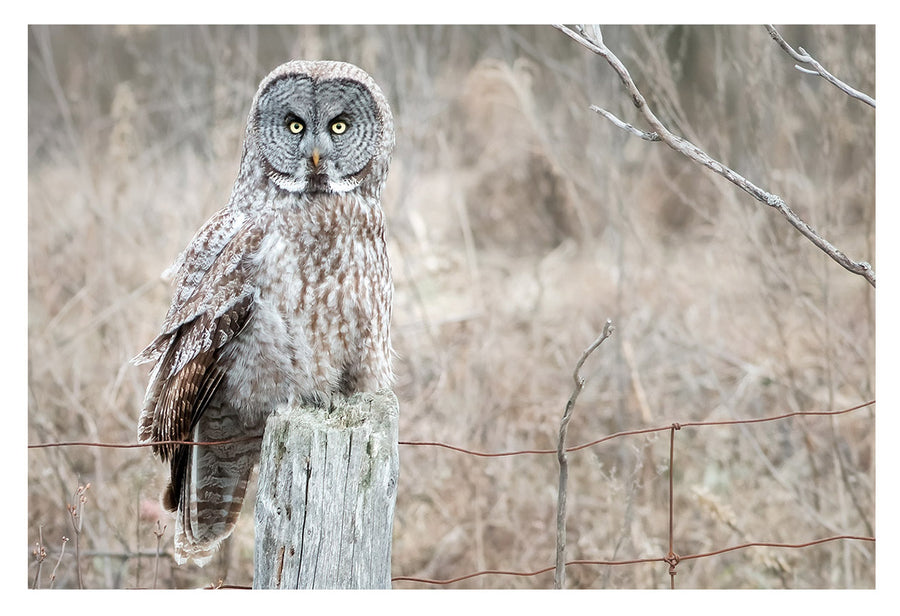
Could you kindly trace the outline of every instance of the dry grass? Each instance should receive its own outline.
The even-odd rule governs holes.
[[[370,71],[389,96],[397,120],[398,144],[385,201],[396,290],[394,327],[402,440],[437,440],[484,451],[553,447],[576,359],[610,317],[618,329],[581,371],[588,379],[569,429],[569,443],[581,443],[615,431],[683,421],[760,417],[789,411],[838,409],[874,398],[875,293],[862,279],[843,271],[777,217],[728,184],[664,148],[630,137],[587,109],[594,102],[632,122],[637,118],[610,69],[551,27],[282,27],[64,27],[29,30],[29,443],[74,440],[133,442],[147,374],[126,362],[152,338],[168,304],[170,290],[158,278],[201,223],[227,200],[238,162],[243,124],[255,86],[270,68],[291,57],[331,57],[355,62]],[[762,27],[606,28],[605,41],[626,63],[662,120],[760,185],[781,195],[806,220],[853,258],[875,260],[874,112],[820,80],[799,73]],[[745,427],[682,430],[676,440],[676,548],[684,555],[750,541],[798,542],[842,533],[874,535],[874,411],[831,419],[809,418]],[[554,563],[556,464],[553,455],[482,460],[434,448],[402,447],[393,557],[395,574],[447,578],[482,569],[536,570]],[[44,587],[65,536],[74,537],[66,509],[79,485],[91,483],[84,506],[79,567],[70,544],[56,572],[55,587],[77,587],[79,568],[87,588],[153,586],[157,520],[169,526],[160,546],[170,550],[172,524],[156,504],[166,471],[146,450],[63,448],[28,452],[28,585],[38,570],[30,554],[41,528],[47,556],[41,570]],[[667,437],[624,438],[570,455],[568,556],[581,559],[652,558],[666,554]],[[679,587],[874,587],[874,546],[839,542],[802,550],[753,549],[679,564]],[[855,87],[874,95],[874,27],[781,28],[782,34]],[[252,516],[244,515],[235,537],[207,569],[177,568],[167,556],[159,562],[159,587],[252,582]],[[663,565],[569,568],[570,586],[597,588],[665,588],[669,578]],[[530,578],[482,576],[455,587],[550,587],[553,573]]]

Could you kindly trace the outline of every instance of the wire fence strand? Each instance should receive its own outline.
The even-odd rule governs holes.
[[[847,535],[839,535],[814,540],[802,543],[752,542],[732,546],[709,552],[681,556],[677,557],[678,562],[716,556],[730,552],[755,547],[767,547],[789,549],[799,549],[841,540],[851,540],[869,542],[876,542],[874,537]],[[482,576],[495,575],[521,577],[532,577],[553,571],[556,566],[548,566],[534,571],[483,570],[448,579],[434,579],[409,576],[397,576],[392,578],[392,582],[402,581],[434,585],[447,585]],[[656,563],[662,563],[671,564],[669,557],[650,557],[626,560],[572,560],[566,562],[566,566],[614,566]]]
[[[674,493],[676,485],[674,479],[675,433],[686,428],[698,428],[765,423],[805,416],[838,416],[874,406],[875,399],[848,408],[826,411],[799,411],[757,418],[707,421],[673,422],[660,426],[616,432],[588,442],[565,448],[566,453],[577,452],[615,439],[669,431],[668,508],[668,553],[664,556],[617,560],[567,560],[564,566],[615,566],[660,563],[667,564],[671,588],[675,589],[675,578],[678,564],[685,561],[713,557],[727,553],[755,547],[766,547],[784,549],[800,549],[836,541],[875,542],[875,537],[846,534],[835,535],[796,543],[753,541],[702,553],[678,555],[675,550],[675,526]],[[135,449],[162,445],[215,446],[261,439],[263,435],[251,435],[235,439],[201,442],[182,440],[161,441],[153,443],[118,443],[83,441],[72,441],[29,444],[27,449],[38,449],[68,447],[89,447],[123,449]],[[488,575],[520,577],[532,577],[555,571],[555,564],[530,571],[493,569],[477,571],[446,579],[438,579],[401,575],[393,577],[391,581],[445,586]],[[439,441],[407,441],[399,441],[400,445],[411,447],[432,447],[480,458],[496,458],[531,455],[557,455],[557,449],[528,449],[494,452],[478,451]]]
[[[677,424],[681,427],[695,427],[749,424],[776,421],[799,416],[832,416],[846,414],[875,404],[875,399],[849,408],[833,411],[801,411],[760,418],[712,421],[675,422],[659,426],[618,432],[578,445],[567,447],[565,451],[569,453],[592,447],[617,438],[667,431]],[[261,434],[231,439],[212,441],[169,440],[141,443],[118,443],[83,441],[68,441],[28,444],[28,449],[52,448],[77,446],[122,449],[142,448],[165,445],[212,446],[244,442],[263,439]],[[474,450],[438,441],[422,441],[400,440],[399,444],[405,446],[441,448],[473,456],[487,458],[526,455],[556,455],[557,449],[530,449],[496,452],[486,452]]]

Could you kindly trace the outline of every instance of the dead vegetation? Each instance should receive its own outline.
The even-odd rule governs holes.
[[[663,148],[628,135],[588,109],[597,103],[630,123],[640,121],[617,79],[603,62],[549,26],[541,27],[34,27],[29,30],[29,200],[28,227],[29,443],[62,441],[133,442],[147,375],[126,363],[154,334],[168,304],[169,288],[158,278],[204,220],[226,202],[236,170],[245,115],[259,78],[288,57],[341,58],[366,68],[385,89],[397,119],[398,144],[385,198],[396,290],[393,331],[402,440],[437,440],[477,450],[554,449],[574,363],[610,317],[617,330],[580,372],[587,380],[567,437],[575,445],[613,432],[680,421],[749,418],[794,411],[841,409],[875,398],[875,290],[831,261],[780,219],[732,186]],[[605,28],[604,39],[618,53],[663,121],[730,166],[781,194],[810,224],[850,254],[875,262],[874,111],[819,79],[799,73],[763,27],[667,27]],[[800,542],[836,533],[874,535],[874,410],[828,419],[808,418],[751,426],[682,431],[678,436],[676,535],[681,553],[704,552],[748,541]],[[172,525],[157,505],[166,470],[145,451],[71,447],[28,451],[28,585],[63,587],[185,587],[252,582],[252,516],[244,514],[234,539],[206,569],[176,568],[169,555]],[[557,469],[553,455],[482,459],[434,448],[403,447],[395,524],[393,574],[442,579],[485,569],[534,570],[554,564]],[[668,438],[648,436],[620,439],[569,455],[568,556],[577,559],[627,559],[665,555]],[[679,564],[678,587],[874,587],[874,546],[834,543],[801,550],[752,549]],[[840,77],[874,96],[875,28],[830,26],[778,29]],[[569,567],[568,587],[655,588],[669,585],[664,566]],[[482,576],[454,588],[551,588],[553,572],[530,578]],[[67,504],[90,482],[81,517],[78,561]]]

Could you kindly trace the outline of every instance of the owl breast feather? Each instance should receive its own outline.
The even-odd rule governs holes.
[[[248,272],[253,286],[253,317],[222,357],[228,364],[228,391],[233,404],[252,416],[278,405],[301,401],[327,402],[334,395],[387,386],[391,380],[389,330],[391,284],[380,213],[375,216],[345,195],[317,196],[301,206],[273,208],[272,215],[260,222],[264,228]]]

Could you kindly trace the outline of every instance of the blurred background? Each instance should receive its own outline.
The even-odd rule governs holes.
[[[569,444],[588,442],[614,432],[683,422],[757,418],[795,411],[838,410],[875,398],[875,290],[803,239],[779,214],[666,147],[632,137],[589,109],[593,103],[643,128],[632,102],[607,63],[550,26],[31,26],[28,37],[28,371],[28,443],[75,441],[133,443],[148,370],[127,363],[156,335],[172,291],[160,278],[201,224],[226,203],[237,171],[246,116],[258,82],[287,59],[338,59],[361,65],[382,86],[393,108],[398,140],[383,204],[396,289],[393,328],[402,441],[439,441],[484,452],[554,448],[576,361],[610,318],[617,331],[587,362],[581,373],[587,380],[569,428]],[[851,257],[875,266],[875,111],[817,77],[801,74],[762,26],[608,26],[603,41],[625,63],[657,116],[670,128],[766,190],[778,194],[809,224]],[[799,543],[837,534],[874,535],[874,406],[846,415],[679,431],[676,440],[676,553],[697,554],[751,541]],[[38,580],[44,588],[58,560],[54,587],[105,588],[252,583],[253,517],[246,509],[234,537],[206,568],[176,567],[171,558],[173,520],[157,502],[168,470],[145,449],[62,447],[28,450],[27,584],[38,578],[35,543],[47,549]],[[554,564],[558,465],[553,454],[484,459],[432,447],[403,446],[394,530],[393,575],[447,579],[486,569],[533,571]],[[568,558],[614,560],[661,557],[668,551],[668,434],[616,439],[569,455]],[[679,564],[678,587],[875,587],[874,544],[840,541],[799,550],[752,548]],[[863,26],[778,27],[788,43],[805,48],[832,73],[875,98],[875,28]],[[568,585],[586,588],[656,588],[670,585],[666,566],[658,563],[622,566],[569,566]],[[455,584],[452,588],[549,588],[553,572],[530,577],[486,575]],[[77,563],[69,505],[87,482]],[[430,588],[420,583],[397,582],[396,588]]]

